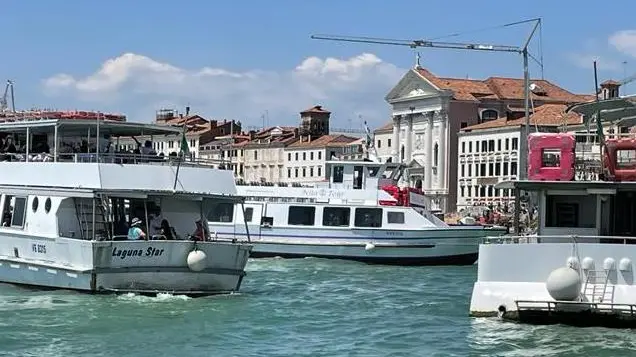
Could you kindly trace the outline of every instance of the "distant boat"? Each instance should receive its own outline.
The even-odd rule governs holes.
[[[364,161],[345,161],[338,160],[327,162],[328,182],[302,186],[298,184],[289,186],[269,184],[237,185],[238,194],[247,198],[245,204],[219,203],[213,216],[207,217],[212,235],[220,240],[232,239],[236,235],[245,235],[248,228],[254,245],[251,256],[255,258],[276,256],[285,258],[316,257],[352,260],[370,263],[402,265],[472,265],[477,259],[479,243],[484,236],[505,234],[505,228],[487,228],[480,226],[449,226],[426,209],[428,200],[421,190],[397,187],[397,183],[405,167],[399,164]]]

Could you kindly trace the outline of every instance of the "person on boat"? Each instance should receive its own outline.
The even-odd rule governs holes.
[[[161,235],[162,226],[163,220],[161,216],[161,213],[159,208],[155,208],[153,212],[149,214],[150,236]]]
[[[10,161],[12,161],[12,159],[17,153],[17,149],[13,141],[13,137],[10,135],[6,137],[2,151],[4,153],[9,154],[5,156],[5,160]]]
[[[206,231],[203,225],[203,224],[202,220],[198,220],[194,223],[196,224],[196,229],[192,236],[195,241],[204,241],[206,236]]]
[[[175,232],[173,227],[170,226],[168,221],[166,219],[162,219],[161,224],[161,232],[160,234],[167,240],[175,240],[176,238],[176,232]]]
[[[129,228],[127,236],[128,236],[128,240],[144,240],[146,239],[146,235],[143,231],[141,227],[142,221],[138,218],[136,217],[132,219],[132,220],[130,228]]]

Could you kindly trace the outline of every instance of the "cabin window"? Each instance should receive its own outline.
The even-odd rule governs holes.
[[[44,208],[46,213],[49,213],[51,208],[52,204],[50,197],[46,199]]]
[[[5,198],[5,203],[3,213],[2,225],[6,227],[10,226],[19,228],[24,226],[25,220],[25,214],[27,201],[26,197],[18,197],[7,195]]]
[[[379,167],[368,167],[369,175],[369,177],[376,177],[379,171]]]
[[[559,149],[543,149],[542,152],[542,167],[559,167],[560,165],[560,155],[561,153]]]
[[[39,200],[37,196],[34,196],[32,202],[32,211],[35,213],[37,211],[39,203]]]
[[[203,205],[203,209],[206,219],[210,222],[232,222],[233,216],[234,207],[234,203],[228,202],[223,202],[208,200],[204,200]]]
[[[387,222],[391,224],[404,224],[405,220],[404,212],[387,212]]]
[[[250,222],[252,222],[253,214],[254,209],[251,207],[246,207],[244,211],[244,217],[245,221]]]
[[[363,183],[363,166],[354,166],[354,179],[353,188],[356,189],[362,189]]]
[[[315,217],[315,207],[305,206],[290,206],[288,214],[288,225],[302,225],[309,226],[314,225]]]
[[[269,217],[264,216],[261,220],[261,226],[269,227],[273,226],[273,217]]]
[[[344,167],[342,166],[334,166],[333,173],[333,182],[336,183],[342,183],[343,181],[344,171]]]
[[[382,208],[357,208],[355,214],[355,221],[354,223],[356,227],[381,227],[382,223]]]
[[[350,222],[350,207],[325,207],[323,211],[323,226],[349,226]]]

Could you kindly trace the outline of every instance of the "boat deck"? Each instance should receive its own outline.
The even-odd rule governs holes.
[[[587,327],[596,326],[614,328],[636,328],[636,304],[620,304],[588,302],[558,301],[520,300],[515,300],[517,311],[504,314],[503,318],[531,324],[565,324],[580,327]]]

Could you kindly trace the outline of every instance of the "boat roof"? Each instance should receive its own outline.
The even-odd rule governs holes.
[[[631,95],[615,98],[572,105],[566,109],[566,113],[572,112],[584,115],[584,120],[587,122],[599,111],[602,121],[609,121],[621,126],[632,126],[636,125],[636,95]]]
[[[79,137],[85,135],[90,128],[92,131],[97,129],[98,121],[93,119],[42,119],[40,120],[25,120],[0,123],[0,132],[13,132],[24,131],[28,128],[31,133],[49,133],[56,126],[62,129],[65,135],[70,135],[77,134]],[[109,135],[112,137],[149,136],[172,135],[180,134],[182,129],[174,126],[106,120],[99,120],[99,126],[100,134]]]
[[[580,190],[594,191],[609,190],[632,191],[636,191],[636,182],[623,182],[601,181],[544,181],[522,180],[516,181],[502,181],[495,185],[495,188],[500,189],[518,189],[526,191],[557,190],[567,190],[571,191]]]
[[[384,163],[371,161],[353,160],[329,160],[325,162],[327,163],[325,164],[335,165],[345,165],[368,166],[385,166],[396,167],[404,165],[402,164],[388,162],[390,163]]]

